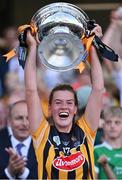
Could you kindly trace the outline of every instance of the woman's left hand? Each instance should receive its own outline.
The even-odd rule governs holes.
[[[103,34],[102,35],[102,30],[101,26],[97,25],[99,24],[94,24],[96,25],[92,31],[91,30],[91,35],[93,33],[100,38],[102,38]]]

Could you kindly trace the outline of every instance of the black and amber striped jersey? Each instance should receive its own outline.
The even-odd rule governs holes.
[[[41,179],[94,179],[94,163],[93,148],[94,140],[96,133],[91,130],[86,121],[83,117],[74,123],[70,132],[71,133],[64,133],[58,132],[58,130],[54,127],[56,126],[50,126],[48,122],[44,119],[41,123],[41,124],[37,131],[32,135],[37,159],[38,163],[38,178]]]

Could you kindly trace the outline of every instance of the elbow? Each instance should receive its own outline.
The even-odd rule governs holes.
[[[25,89],[26,95],[26,96],[30,97],[36,93],[37,93],[37,89]]]
[[[97,99],[101,105],[102,102],[103,96],[103,95],[105,91],[105,88],[93,88],[92,91],[93,96],[96,98],[97,98]]]
[[[92,87],[92,90],[96,92],[97,94],[97,92],[103,94],[105,92],[105,88],[102,84],[102,86],[96,86]]]

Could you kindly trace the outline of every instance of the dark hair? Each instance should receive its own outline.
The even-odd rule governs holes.
[[[69,91],[73,93],[74,94],[75,104],[77,107],[78,105],[78,101],[77,96],[75,91],[72,87],[71,85],[67,84],[62,84],[55,86],[52,90],[49,97],[49,105],[51,105],[54,93],[58,91]]]

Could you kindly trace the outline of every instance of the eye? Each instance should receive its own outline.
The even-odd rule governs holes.
[[[55,103],[56,105],[60,105],[62,103],[60,101],[56,101]]]
[[[122,123],[120,121],[116,121],[115,123],[116,125],[120,125]]]
[[[67,101],[67,104],[70,105],[74,105],[74,101]]]
[[[14,118],[17,120],[23,120],[25,118],[22,116],[18,116]]]
[[[111,125],[112,122],[109,120],[105,122],[107,123],[105,124]]]
[[[69,105],[72,105],[74,103],[72,102],[68,102]]]

